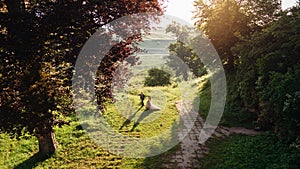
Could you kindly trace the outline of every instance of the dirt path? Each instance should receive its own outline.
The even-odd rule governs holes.
[[[192,110],[188,111],[184,108],[189,104],[181,101],[176,103],[176,106],[181,117],[185,127],[183,130],[183,132],[178,135],[179,139],[184,139],[180,143],[180,148],[174,153],[167,156],[163,161],[162,168],[171,169],[188,169],[199,168],[200,164],[199,159],[203,157],[204,155],[208,153],[209,149],[204,145],[199,143],[198,137],[205,121],[199,116],[197,111]],[[260,133],[255,131],[239,127],[233,127],[231,128],[219,126],[215,131],[211,137],[219,137],[224,138],[232,134],[256,135]]]

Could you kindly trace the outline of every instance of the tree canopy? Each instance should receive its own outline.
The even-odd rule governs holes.
[[[53,131],[53,126],[66,123],[65,119],[66,115],[72,113],[71,99],[72,93],[70,88],[71,84],[72,71],[78,54],[87,39],[100,27],[123,16],[138,13],[147,12],[162,13],[161,1],[154,0],[150,1],[146,0],[113,0],[109,1],[63,0],[43,1],[37,0],[33,1],[27,0],[0,0],[0,23],[0,101],[0,131],[5,131],[19,137],[23,132],[28,132],[38,137],[42,153],[49,154],[53,153],[56,148]],[[99,74],[104,74],[99,81],[105,85],[109,85],[115,68],[111,68],[117,61],[121,61],[132,54],[135,50],[134,46],[128,50],[128,45],[132,43],[132,39],[141,40],[141,36],[137,35],[121,42],[109,51],[105,60],[99,70]],[[98,99],[100,103],[104,102],[102,98],[110,95],[109,91],[102,89],[98,89]]]
[[[271,25],[260,32],[255,33],[250,39],[242,43],[238,46],[236,48],[240,57],[238,71],[240,83],[239,91],[241,96],[248,106],[254,107],[259,111],[258,116],[258,120],[264,129],[265,128],[275,130],[281,137],[292,138],[299,134],[300,115],[299,112],[299,93],[300,89],[298,84],[300,83],[299,74],[299,50],[300,52],[299,43],[300,42],[299,33],[300,27],[299,12],[295,12],[296,7],[293,10],[287,13],[283,13],[281,17]]]
[[[171,75],[163,70],[156,68],[152,68],[148,70],[148,75],[145,79],[144,85],[147,86],[166,86],[171,84],[170,80],[171,76]]]
[[[236,56],[231,52],[231,48],[233,47],[244,38],[248,37],[254,32],[260,30],[274,20],[276,20],[281,8],[280,4],[281,0],[269,0],[265,1],[261,0],[215,0],[207,1],[199,0],[195,2],[196,9],[194,17],[197,19],[196,25],[205,32],[214,45],[221,58],[223,61],[226,70],[232,71],[235,66]]]

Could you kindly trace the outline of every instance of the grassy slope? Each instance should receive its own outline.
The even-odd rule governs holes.
[[[156,167],[160,166],[163,154],[159,156],[147,158],[135,159],[125,158],[114,155],[104,150],[98,145],[93,142],[82,129],[78,121],[74,120],[70,126],[65,126],[61,128],[56,128],[56,137],[59,144],[59,150],[50,158],[37,164],[36,168],[106,168],[148,168],[149,166]],[[127,132],[128,135],[144,137],[148,137],[160,134],[163,131],[168,130],[172,133],[171,128],[173,123],[178,120],[178,114],[175,107],[175,102],[178,98],[178,89],[170,89],[166,87],[158,87],[164,91],[168,91],[167,96],[168,103],[162,113],[153,121],[149,123],[141,123],[132,131],[127,131],[133,127],[134,121],[130,122],[121,132]],[[33,156],[38,150],[36,137],[26,136],[19,141],[15,139],[10,139],[7,134],[0,134],[0,168],[11,168],[23,163],[20,168],[26,167],[26,160]],[[108,105],[108,109],[104,116],[113,127],[119,129],[126,119],[120,115],[113,105]],[[138,106],[139,100],[137,93],[131,93],[130,97]],[[145,88],[145,93],[148,94],[152,90],[157,88]],[[27,167],[34,164],[27,160]]]
[[[31,136],[24,137],[19,140],[9,138],[7,134],[0,134],[0,168],[12,168],[17,166],[20,168],[30,168],[34,166],[37,168],[159,168],[162,162],[162,157],[167,154],[173,151],[176,147],[167,152],[158,156],[153,157],[136,159],[130,158],[124,158],[110,153],[103,149],[92,141],[81,127],[79,123],[74,116],[71,125],[55,129],[56,137],[59,144],[59,149],[52,157],[36,164],[31,158],[38,152],[38,143],[36,138]],[[153,95],[153,103],[165,109],[159,112],[156,112],[147,118],[151,120],[151,116],[155,115],[154,120],[148,123],[141,123],[133,128],[134,123],[137,119],[134,119],[123,128],[120,132],[127,135],[143,137],[150,137],[155,135],[159,135],[162,131],[169,131],[172,135],[172,125],[175,123],[179,123],[178,114],[175,106],[175,102],[180,99],[180,92],[178,88],[168,87],[147,87],[143,88],[143,79],[145,75],[144,71],[130,81],[128,97],[133,104],[133,109],[138,109],[139,105],[139,98],[138,94],[142,91],[147,95]],[[119,130],[126,120],[118,111],[125,105],[121,105],[116,110],[116,106],[108,104],[107,111],[103,115],[114,129]],[[136,118],[140,116],[143,110],[141,110],[136,114]],[[162,98],[158,98],[162,95]],[[142,120],[147,120],[146,118]]]

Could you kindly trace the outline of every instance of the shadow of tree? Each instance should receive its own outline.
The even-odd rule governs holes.
[[[135,112],[127,119],[126,120],[119,129],[120,130],[122,130],[125,126],[129,125],[131,121],[136,115],[143,107],[142,105],[136,112]]]
[[[38,163],[43,161],[51,157],[51,155],[47,156],[43,155],[39,152],[35,154],[28,159],[26,160],[14,167],[14,169],[31,169],[37,165]]]
[[[132,131],[139,125],[141,121],[151,114],[151,113],[155,111],[156,110],[148,110],[150,109],[146,110],[143,112],[142,113],[134,124],[131,130],[129,131]]]
[[[179,121],[175,121],[170,129],[171,133],[170,137],[168,139],[164,140],[159,144],[162,145],[170,145],[174,144],[174,142],[179,143],[175,145],[170,149],[166,151],[161,154],[154,156],[146,157],[143,161],[143,162],[133,167],[136,168],[154,169],[153,168],[161,169],[165,168],[164,164],[167,163],[169,163],[170,156],[172,156],[179,148],[180,150],[180,144],[178,136],[178,131],[181,131],[184,127],[182,123],[181,118]],[[153,154],[153,152],[155,152],[159,151],[160,148],[161,150],[161,146],[153,146],[149,152],[149,154]],[[176,168],[176,165],[172,167]]]

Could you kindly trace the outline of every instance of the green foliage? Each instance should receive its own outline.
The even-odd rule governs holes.
[[[269,135],[249,136],[244,136],[234,135],[236,136],[231,136],[221,142],[219,140],[215,140],[209,143],[210,150],[210,154],[209,154],[201,160],[202,162],[201,168],[208,169],[226,169],[255,168],[260,169],[264,168],[269,169],[292,169],[299,168],[300,166],[299,160],[300,156],[300,150],[295,148],[291,148],[286,144],[278,140],[276,136]]]
[[[264,119],[263,124],[266,121],[274,125],[279,136],[286,139],[286,138],[291,139],[295,139],[296,136],[300,136],[300,117],[299,113],[300,107],[300,100],[299,93],[300,89],[299,85],[300,81],[300,71],[299,66],[294,71],[292,67],[288,72],[282,74],[278,72],[270,72],[269,79],[262,89],[262,83],[258,83],[258,87],[260,88],[260,95],[263,102],[268,102],[269,105],[261,106],[264,108],[261,115]]]
[[[276,133],[282,138],[293,140],[299,136],[299,106],[298,101],[299,83],[299,44],[300,40],[298,35],[300,34],[299,5],[285,12],[280,12],[279,1],[275,0],[271,0],[264,2],[258,0],[250,1],[237,1],[229,0],[227,1],[212,1],[210,5],[198,0],[196,4],[199,8],[197,14],[200,26],[212,41],[225,65],[227,76],[227,100],[222,123],[230,126],[240,124],[247,124],[249,127],[255,120],[258,125],[257,127],[266,130],[270,130]],[[234,67],[234,69],[227,69],[230,67]]]
[[[226,77],[227,83],[227,91],[228,91],[227,95],[225,108],[223,117],[224,121],[222,122],[226,125],[231,126],[242,126],[246,128],[255,128],[254,123],[256,123],[257,117],[257,110],[251,106],[254,106],[249,103],[250,102],[255,102],[255,98],[247,98],[249,97],[242,95],[245,94],[251,94],[254,92],[242,91],[241,90],[241,84],[250,85],[252,84],[252,82],[248,83],[243,82],[239,80],[239,73],[238,75],[234,74],[231,74]],[[241,76],[243,75],[242,73]]]
[[[237,82],[233,80],[235,78],[232,76],[227,76],[228,84],[228,92],[230,92],[235,91],[232,93],[227,93],[226,103],[224,112],[220,122],[221,125],[230,126],[230,127],[239,126],[247,128],[252,128],[254,127],[254,123],[252,123],[256,120],[257,114],[252,112],[252,113],[247,111],[242,105],[241,100],[237,99],[238,97],[238,93],[234,90],[230,88],[232,87],[236,90],[236,84],[232,84],[232,82]],[[207,117],[210,108],[211,100],[211,89],[209,80],[204,80],[200,85],[200,101],[199,112],[202,117]]]
[[[170,53],[170,56],[168,57],[167,64],[170,67],[175,71],[176,76],[178,76],[182,75],[183,79],[186,80],[188,79],[188,74],[189,70],[194,75],[198,77],[202,76],[207,73],[205,68],[199,57],[192,48],[192,44],[187,44],[188,40],[192,39],[192,29],[186,26],[183,26],[175,22],[175,23],[171,24],[166,28],[166,32],[169,33],[169,32],[173,33],[177,37],[177,41],[173,43],[170,44],[168,48]],[[199,42],[199,39],[203,39],[205,38],[201,36],[197,36]],[[193,41],[197,41],[195,39],[195,37]],[[198,43],[197,46],[199,45]]]
[[[299,85],[300,81],[299,76],[299,68],[300,63],[298,58],[300,49],[299,44],[300,40],[298,34],[299,34],[300,26],[299,13],[292,11],[300,7],[294,7],[289,14],[283,13],[279,20],[275,22],[265,29],[263,31],[253,34],[251,38],[240,44],[234,49],[240,57],[238,69],[235,81],[238,83],[238,94],[235,98],[240,98],[243,104],[239,107],[244,107],[250,110],[255,110],[258,114],[258,122],[261,128],[271,130],[277,133],[280,137],[293,140],[299,135],[299,123],[300,119],[299,114],[298,93],[300,90]],[[232,101],[231,105],[237,102]]]
[[[196,24],[200,29],[204,31],[213,44],[220,56],[225,68],[227,81],[227,96],[224,114],[221,123],[227,125],[232,126],[239,125],[251,127],[256,119],[260,117],[261,109],[261,101],[258,90],[258,81],[259,75],[258,62],[258,58],[265,56],[272,51],[278,51],[282,50],[279,46],[284,38],[288,38],[293,32],[288,33],[284,31],[280,34],[276,33],[283,29],[278,27],[268,28],[270,34],[263,33],[260,31],[266,32],[266,28],[275,23],[280,17],[281,8],[279,0],[269,0],[265,1],[257,0],[250,1],[240,0],[212,1],[208,2],[201,0],[195,2],[196,9],[195,16],[198,20]],[[284,30],[292,30],[295,32],[295,22],[289,24],[281,23],[277,25],[288,25]],[[264,68],[277,68],[277,62],[267,61]],[[272,39],[273,35],[277,37],[281,36],[281,39]],[[284,46],[291,46],[291,43],[284,43]],[[292,38],[293,42],[297,42],[296,38]],[[267,89],[265,84],[260,87]],[[287,53],[285,56],[290,57]],[[269,113],[268,117],[272,117]],[[270,113],[270,111],[265,112]]]
[[[200,99],[199,110],[199,114],[202,116],[200,117],[206,118],[209,112],[209,110],[211,102],[211,91],[210,82],[207,80],[206,80],[200,84]]]
[[[171,84],[170,77],[171,79],[171,75],[168,73],[160,69],[156,68],[151,68],[153,69],[148,70],[148,75],[145,79],[144,85],[147,86],[164,86],[169,85]]]
[[[257,0],[249,1],[241,0],[211,1],[207,2],[203,0],[198,0],[195,4],[196,8],[195,17],[198,20],[196,24],[203,30],[212,42],[220,56],[227,71],[233,71],[236,63],[237,56],[232,53],[231,48],[235,46],[239,42],[243,39],[246,38],[254,32],[261,29],[264,26],[270,23],[277,18],[276,16],[281,8],[279,0],[269,0],[265,1]]]

